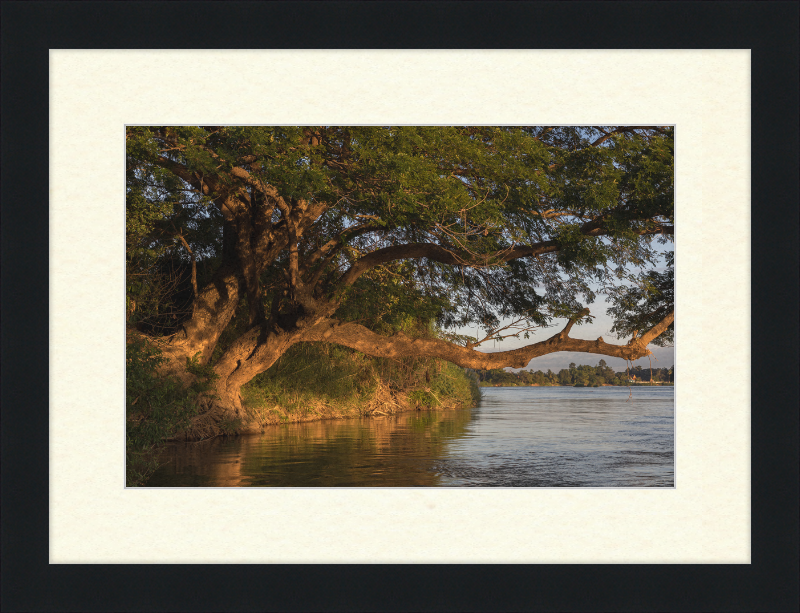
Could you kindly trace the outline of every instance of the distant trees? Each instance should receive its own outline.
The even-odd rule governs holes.
[[[651,382],[651,369],[638,365],[626,371],[616,372],[601,359],[597,366],[581,365],[570,364],[568,369],[562,369],[557,374],[549,370],[545,373],[541,371],[523,370],[516,372],[507,371],[503,369],[496,369],[480,371],[474,371],[483,386],[524,386],[537,385],[541,386],[556,385],[591,387],[605,385],[628,385],[629,381],[642,382]],[[673,382],[674,378],[674,368],[652,368],[652,382],[657,383]]]
[[[651,381],[651,370],[652,372],[652,381],[657,382],[674,382],[674,366],[671,368],[653,368],[638,366],[630,369],[631,376],[635,376],[635,381],[640,382],[647,382]]]

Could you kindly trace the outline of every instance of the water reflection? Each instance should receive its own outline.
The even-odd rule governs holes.
[[[152,478],[147,486],[365,486],[666,487],[674,486],[674,423],[673,388],[635,388],[631,399],[626,388],[487,388],[479,408],[441,412],[414,412],[385,417],[313,422],[268,427],[264,434],[171,445],[163,456],[164,465]]]
[[[442,455],[446,441],[463,434],[471,418],[471,411],[467,409],[441,412],[415,412],[383,417],[321,421],[267,427],[264,434],[229,438],[218,438],[208,442],[172,444],[161,457],[165,464],[149,481],[148,486],[432,486],[440,485],[440,476],[430,470],[432,459]]]

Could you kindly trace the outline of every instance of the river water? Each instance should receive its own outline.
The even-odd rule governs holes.
[[[481,404],[473,409],[403,413],[391,416],[268,426],[264,434],[214,439],[208,442],[171,444],[162,455],[163,464],[146,485],[152,487],[271,486],[275,487],[432,486],[581,487],[674,487],[674,387],[624,387],[580,388],[562,387],[484,388]]]

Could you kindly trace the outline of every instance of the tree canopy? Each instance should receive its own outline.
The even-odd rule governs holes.
[[[212,364],[220,379],[221,404],[236,407],[239,387],[271,365],[290,345],[311,340],[338,343],[377,356],[428,355],[473,368],[524,367],[531,358],[556,351],[580,351],[634,359],[648,354],[647,343],[669,338],[673,327],[671,258],[667,273],[655,271],[660,244],[673,240],[673,128],[654,126],[521,127],[267,127],[188,126],[127,128],[127,237],[129,320],[141,333],[157,338],[176,368],[188,357]],[[571,326],[591,317],[586,308],[598,288],[610,294],[616,332],[634,337],[625,345],[569,338]],[[482,353],[479,343],[549,325],[561,317],[569,323],[549,339],[519,349]],[[398,323],[408,318],[436,322],[442,334],[415,339],[399,331]],[[485,337],[471,339],[443,332],[477,323]]]

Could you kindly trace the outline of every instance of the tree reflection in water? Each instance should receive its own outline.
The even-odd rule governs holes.
[[[146,486],[229,486],[305,486],[338,487],[357,486],[435,486],[440,484],[440,477],[435,470],[436,460],[442,458],[447,441],[464,435],[476,409],[412,412],[383,417],[320,421],[266,427],[264,434],[214,439],[208,442],[171,444],[162,455],[163,464]]]

